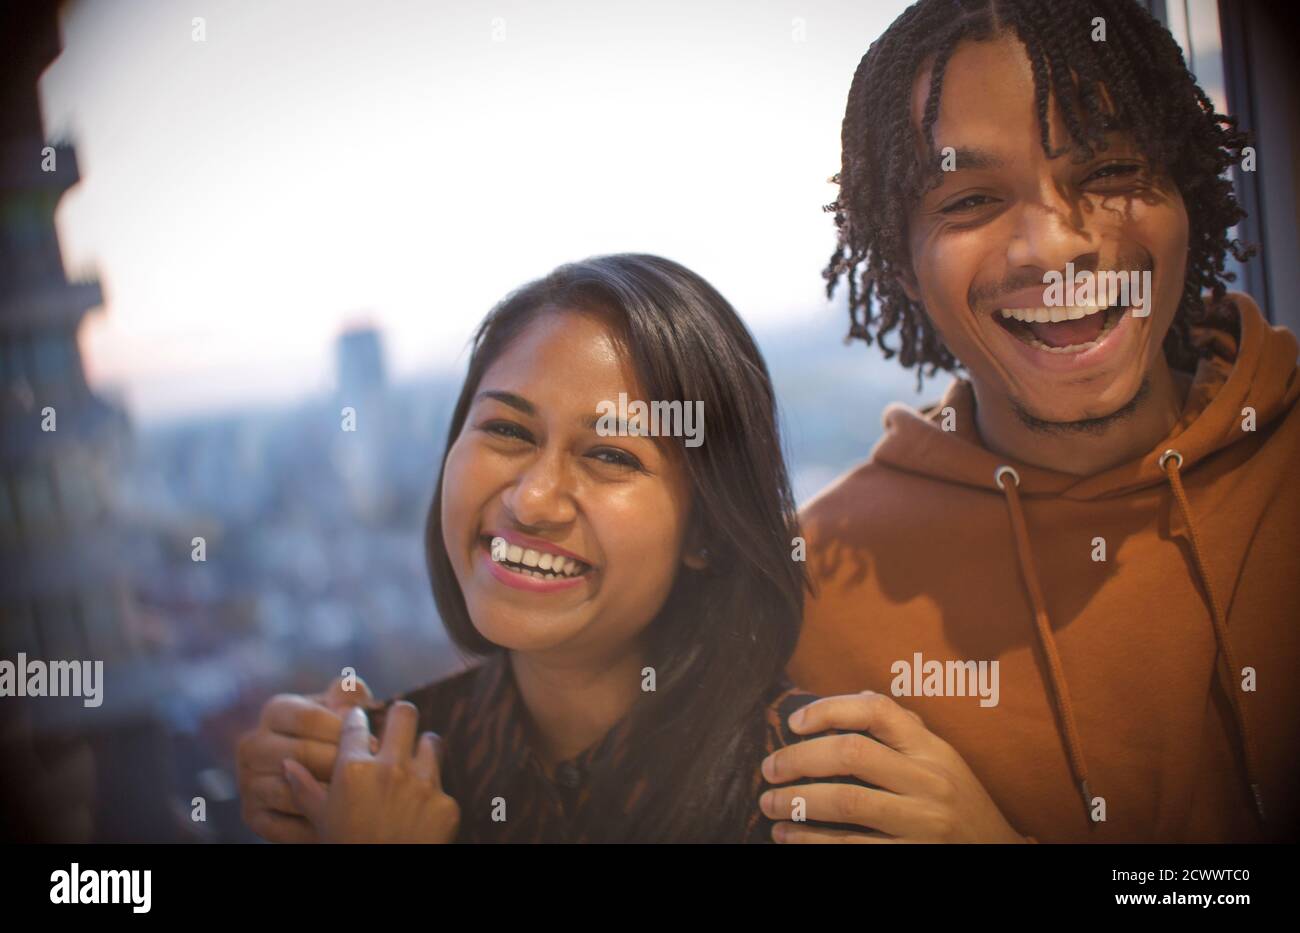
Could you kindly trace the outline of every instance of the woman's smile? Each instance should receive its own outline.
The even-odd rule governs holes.
[[[596,417],[602,400],[620,397],[652,397],[640,383],[626,340],[608,311],[557,308],[533,318],[511,338],[473,386],[463,426],[446,456],[441,507],[448,551],[472,624],[492,644],[517,651],[549,651],[562,645],[581,653],[636,638],[662,608],[683,564],[691,503],[689,479],[676,449],[651,437],[601,435]]]
[[[510,531],[480,535],[477,549],[493,578],[506,586],[542,594],[564,591],[590,584],[596,570],[591,564],[582,560],[563,548]]]

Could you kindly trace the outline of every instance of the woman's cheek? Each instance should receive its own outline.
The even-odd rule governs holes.
[[[463,584],[467,566],[465,552],[476,531],[471,522],[477,510],[479,495],[475,482],[481,482],[481,473],[473,468],[476,457],[472,446],[462,434],[449,451],[443,475],[442,500],[442,519],[444,543],[457,576]]]
[[[666,497],[661,501],[644,502],[635,510],[614,510],[607,513],[606,534],[601,536],[602,546],[611,565],[620,571],[611,582],[619,591],[637,596],[638,601],[665,600],[679,570],[684,531],[677,505]]]

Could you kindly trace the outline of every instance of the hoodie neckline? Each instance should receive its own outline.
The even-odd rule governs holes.
[[[883,416],[885,434],[873,452],[872,461],[905,471],[982,489],[991,489],[994,472],[1001,464],[1012,463],[1020,476],[1019,492],[1022,498],[1054,497],[1091,501],[1167,482],[1158,458],[1164,450],[1174,446],[1182,453],[1184,473],[1215,452],[1252,435],[1242,429],[1243,407],[1255,408],[1256,431],[1289,410],[1300,396],[1296,365],[1300,349],[1295,337],[1283,328],[1270,326],[1253,300],[1243,293],[1231,292],[1227,296],[1237,311],[1239,337],[1220,327],[1195,328],[1193,337],[1209,354],[1200,361],[1181,413],[1171,431],[1144,455],[1094,475],[1081,477],[1013,461],[984,447],[975,426],[973,388],[967,379],[954,380],[939,403],[919,411],[903,404],[888,405]],[[955,430],[945,431],[942,427],[948,407],[955,413]]]

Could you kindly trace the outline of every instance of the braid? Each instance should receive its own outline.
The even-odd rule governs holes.
[[[1035,107],[1043,152],[1052,158],[1074,148],[1076,161],[1087,159],[1106,146],[1105,132],[1120,127],[1130,130],[1139,149],[1169,174],[1184,198],[1189,224],[1188,266],[1179,307],[1163,345],[1172,366],[1193,369],[1200,353],[1192,339],[1192,326],[1210,323],[1231,327],[1233,318],[1222,299],[1233,274],[1224,271],[1228,254],[1243,262],[1256,252],[1226,234],[1243,216],[1226,173],[1239,159],[1247,140],[1232,118],[1219,114],[1187,69],[1178,45],[1168,31],[1134,0],[921,0],[907,9],[869,48],[855,71],[843,122],[841,170],[830,180],[839,185],[839,196],[823,209],[834,214],[838,242],[823,273],[829,299],[842,279],[848,283],[849,339],[878,344],[884,356],[916,370],[918,383],[940,370],[955,372],[961,368],[919,304],[907,297],[899,275],[908,269],[907,214],[911,202],[939,181],[904,140],[912,139],[911,86],[924,65],[930,63],[931,83],[919,130],[929,159],[936,158],[933,135],[947,62],[961,41],[985,41],[1009,30],[1023,42],[1033,75]],[[1054,152],[1049,142],[1049,102],[1054,96],[1071,142]],[[1099,15],[1106,21],[1106,41],[1091,41],[1092,19]]]

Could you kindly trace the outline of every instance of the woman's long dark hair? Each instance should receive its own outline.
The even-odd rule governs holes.
[[[485,371],[533,319],[567,309],[602,311],[623,339],[645,391],[655,400],[702,400],[707,429],[700,447],[680,447],[692,492],[692,519],[710,556],[703,571],[681,569],[663,609],[647,627],[648,665],[655,669],[657,690],[642,694],[627,720],[627,754],[593,771],[587,818],[579,833],[590,841],[738,841],[757,804],[751,791],[764,743],[764,707],[782,676],[798,636],[807,579],[803,562],[792,559],[793,538],[798,534],[795,506],[782,454],[773,389],[760,351],[730,304],[705,280],[677,263],[653,255],[618,254],[567,264],[511,293],[488,314],[474,337],[467,375],[450,423],[447,450],[459,436]],[[501,651],[474,628],[445,548],[441,518],[444,459],[425,529],[426,554],[436,604],[452,640],[464,653],[481,656]],[[630,790],[641,780],[646,784],[630,813],[624,810]]]

